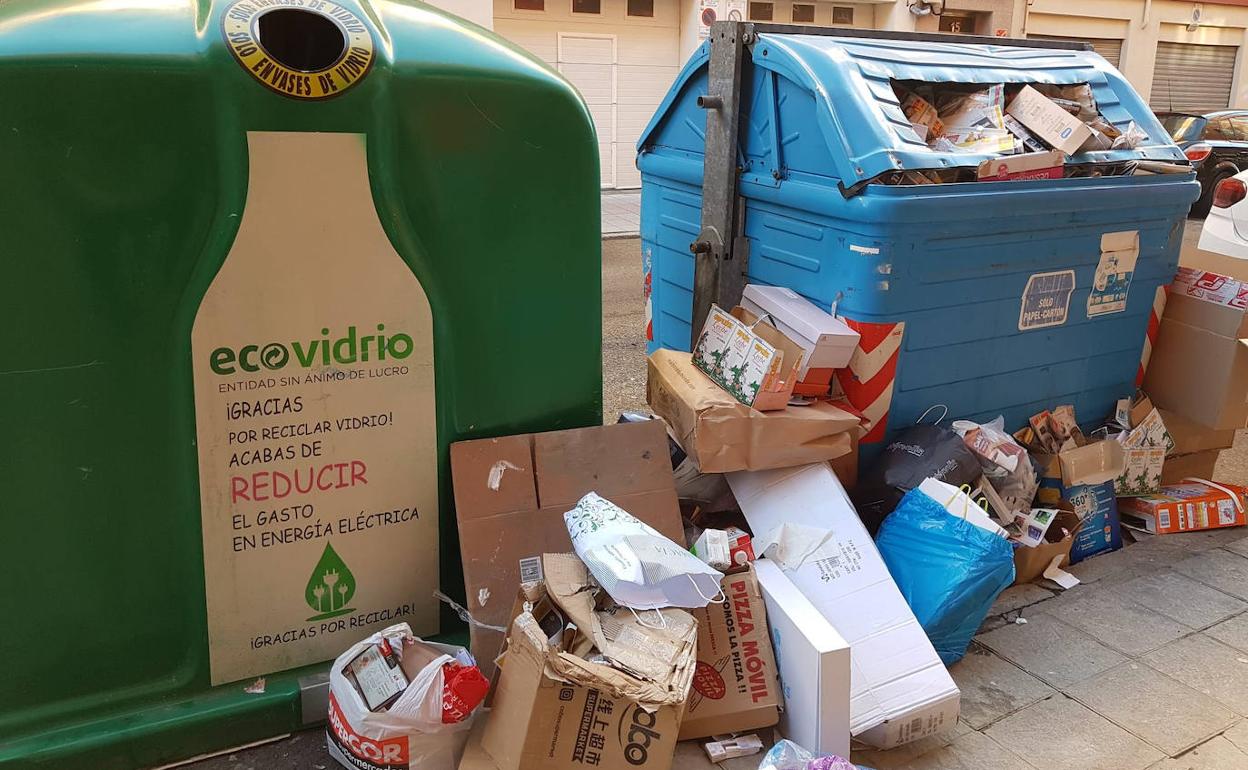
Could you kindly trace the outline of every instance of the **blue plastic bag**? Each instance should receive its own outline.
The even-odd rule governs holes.
[[[878,549],[890,573],[942,661],[948,666],[960,660],[998,595],[1015,581],[1013,550],[1009,541],[951,514],[938,502],[917,488],[906,493],[897,507],[883,522],[876,539]]]

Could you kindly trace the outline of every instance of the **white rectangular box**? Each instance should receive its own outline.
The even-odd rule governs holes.
[[[765,539],[782,524],[789,523],[828,531],[827,539],[805,561],[783,572],[851,646],[851,681],[850,730],[855,737],[878,748],[891,748],[953,727],[959,712],[960,692],[888,572],[875,545],[829,465],[818,463],[790,468],[727,474],[730,486],[756,538]]]
[[[828,753],[847,758],[850,752],[850,715],[851,659],[850,646],[784,574],[776,562],[763,559],[755,563],[756,574],[761,587],[781,682],[780,688],[784,705],[780,723],[780,734],[817,754]]]
[[[800,374],[804,377],[810,368],[824,368],[837,369],[847,367],[861,336],[844,322],[788,288],[750,284],[745,286],[741,306],[758,316],[769,316],[777,328],[806,351]]]

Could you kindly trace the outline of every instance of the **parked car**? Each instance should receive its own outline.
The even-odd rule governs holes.
[[[1242,170],[1248,170],[1248,111],[1229,110],[1202,114],[1194,114],[1175,112],[1163,112],[1156,114],[1174,140],[1183,150],[1196,169],[1202,190],[1201,197],[1192,205],[1191,216],[1203,217],[1208,215],[1213,202],[1214,190],[1222,180],[1230,178]]]
[[[1204,223],[1198,245],[1200,249],[1230,257],[1248,260],[1248,170],[1231,177],[1223,178],[1214,191],[1212,206]]]

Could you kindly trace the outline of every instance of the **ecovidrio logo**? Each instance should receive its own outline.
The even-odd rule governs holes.
[[[380,323],[376,325],[376,334],[359,336],[356,325],[349,326],[343,336],[331,340],[330,328],[321,328],[321,337],[306,341],[276,342],[245,345],[236,349],[228,347],[218,347],[209,354],[209,366],[216,375],[229,375],[240,371],[254,373],[263,369],[273,371],[280,370],[293,363],[302,368],[348,364],[362,362],[406,359],[412,353],[414,346],[412,338],[407,333],[385,334],[385,325]]]

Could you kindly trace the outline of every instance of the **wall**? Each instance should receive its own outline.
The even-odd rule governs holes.
[[[434,7],[444,10],[475,23],[488,29],[493,29],[494,6],[491,0],[426,0]]]
[[[1035,0],[1026,23],[1026,33],[1123,39],[1121,70],[1146,100],[1151,94],[1157,44],[1161,41],[1229,45],[1241,47],[1231,99],[1232,107],[1248,107],[1248,58],[1243,54],[1248,45],[1248,7],[1154,0],[1146,12],[1146,3],[1139,0]],[[1186,28],[1195,7],[1202,9],[1201,27],[1190,33]]]

